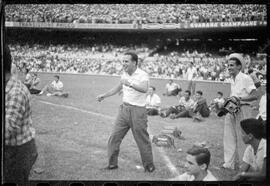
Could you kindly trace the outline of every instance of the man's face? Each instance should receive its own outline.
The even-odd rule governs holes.
[[[196,157],[189,154],[187,154],[186,159],[185,167],[187,168],[187,173],[191,175],[196,175],[202,170],[198,164],[197,165]]]
[[[236,75],[241,69],[241,65],[237,66],[235,60],[229,60],[228,65],[228,70],[230,75]]]
[[[169,80],[169,84],[172,84],[174,82],[171,80]]]
[[[201,98],[202,96],[198,93],[196,93],[195,96],[197,100]]]
[[[188,92],[185,92],[184,95],[184,96],[187,100],[190,96]]]
[[[129,55],[124,55],[123,60],[123,70],[126,72],[132,72],[133,70],[136,66],[136,62],[131,60],[131,56]]]
[[[217,98],[219,98],[219,99],[223,97],[219,94],[217,94]]]
[[[151,87],[150,86],[149,90],[148,90],[150,95],[152,95],[154,92],[153,88]]]
[[[241,127],[241,136],[245,144],[249,144],[250,140],[251,140],[251,136],[247,134],[246,133]]]
[[[57,83],[59,79],[56,77],[54,77],[54,79]]]

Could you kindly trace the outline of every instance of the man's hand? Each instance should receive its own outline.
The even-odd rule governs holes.
[[[233,177],[232,180],[235,181],[241,181],[243,178],[241,174],[243,173],[239,173]]]
[[[97,97],[96,99],[98,99],[96,100],[100,102],[105,99],[105,98],[104,94],[102,94],[98,96]]]

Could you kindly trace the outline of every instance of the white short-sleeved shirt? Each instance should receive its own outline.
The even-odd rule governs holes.
[[[143,108],[146,104],[146,100],[147,94],[145,93],[140,92],[130,87],[123,85],[123,102],[130,103],[128,104],[139,106],[143,106]],[[149,84],[149,77],[147,73],[142,70],[138,68],[137,69],[131,76],[127,73],[125,71],[121,77],[122,79],[126,79],[136,85],[139,85],[144,82],[148,82],[146,83]]]
[[[259,112],[257,116],[258,119],[259,117],[260,115],[263,120],[266,120],[267,115],[266,108],[266,94],[265,94],[261,97],[259,105]]]
[[[215,98],[214,101],[216,103],[223,104],[225,102],[224,98]]]
[[[147,96],[146,101],[147,108],[154,108],[159,107],[161,103],[161,99],[160,98],[157,94],[153,94],[152,96],[150,95]]]
[[[195,78],[192,78],[195,76],[193,75],[197,73],[197,71],[195,67],[190,68],[190,66],[187,70],[186,74],[187,80],[191,80]]]
[[[230,79],[231,87],[231,94],[230,96],[244,97],[248,96],[253,89],[257,89],[256,88],[252,79],[250,76],[245,74],[241,72],[239,72],[236,77],[235,80],[235,81],[232,79]]]
[[[187,102],[184,96],[182,96],[179,100],[179,104],[182,105],[186,108],[193,108],[195,104],[194,100],[190,98]]]
[[[51,83],[51,84],[54,89],[58,90],[62,90],[63,88],[63,84],[59,79],[57,83],[55,80]]]
[[[195,179],[196,178],[192,175],[185,173],[181,175],[172,179],[172,181],[194,181]],[[207,174],[202,181],[217,181],[216,177],[214,177],[212,173],[208,170],[207,169]]]
[[[180,88],[180,86],[174,82],[170,83],[172,84],[167,83],[166,85],[166,89],[170,92],[178,88]]]
[[[266,141],[265,139],[261,139],[261,140],[258,147],[256,155],[254,153],[253,147],[250,145],[248,145],[244,153],[243,160],[245,162],[251,166],[252,170],[253,171],[257,171],[255,172],[262,170],[263,166],[264,159],[265,159],[267,155],[265,154],[267,153],[266,148]]]

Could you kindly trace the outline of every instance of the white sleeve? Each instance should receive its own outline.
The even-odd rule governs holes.
[[[189,179],[189,175],[187,173],[183,173],[183,174],[173,179],[176,181],[191,181]]]
[[[248,76],[245,78],[244,85],[246,86],[244,86],[248,93],[250,93],[253,89],[257,89],[256,88],[252,79],[250,76]]]
[[[248,164],[251,165],[252,164],[252,160],[250,156],[251,156],[252,152],[252,148],[251,150],[252,147],[249,145],[246,149],[243,156],[243,161]]]

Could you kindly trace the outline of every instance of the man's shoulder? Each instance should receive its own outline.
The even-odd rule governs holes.
[[[186,173],[184,173],[172,179],[172,181],[192,181],[193,180],[193,176]]]

